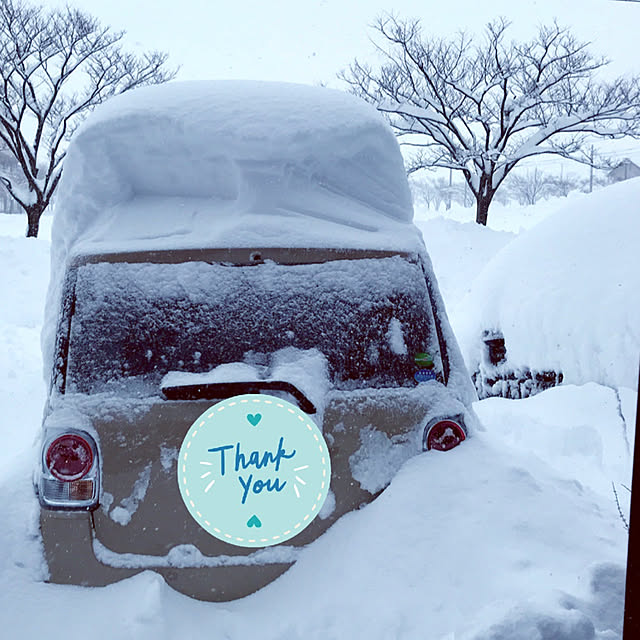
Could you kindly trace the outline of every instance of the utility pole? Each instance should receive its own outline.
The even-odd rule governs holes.
[[[449,172],[449,186],[447,196],[447,209],[448,211],[451,207],[451,201],[452,181],[452,170],[450,167]]]
[[[592,144],[591,148],[590,157],[590,178],[589,189],[589,193],[592,193],[593,187],[593,167],[594,151],[594,147]]]

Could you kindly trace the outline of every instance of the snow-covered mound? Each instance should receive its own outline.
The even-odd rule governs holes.
[[[453,323],[469,368],[472,372],[480,358],[482,330],[502,330],[507,350],[507,362],[512,367],[527,366],[533,369],[563,371],[565,383],[581,384],[590,381],[615,386],[637,387],[637,370],[640,351],[640,264],[638,260],[637,242],[640,237],[640,178],[611,186],[584,197],[575,199],[503,248],[485,268],[473,284],[471,292],[456,310]]]
[[[499,250],[516,237],[516,233],[496,230],[478,224],[474,221],[460,222],[449,218],[448,212],[446,217],[433,217],[429,219],[416,219],[415,223],[421,231],[428,244],[428,250],[438,281],[438,285],[446,303],[449,317],[453,318],[456,306],[471,290],[471,286],[475,278]]]
[[[609,499],[613,499],[612,482],[616,485],[623,511],[628,514],[630,493],[621,489],[632,475],[637,393],[633,390],[625,388],[614,389],[587,382],[584,386],[564,385],[553,388],[529,398],[516,400],[494,397],[475,404],[475,408],[482,422],[490,426],[492,437],[509,447],[538,457],[560,474],[569,472],[572,478]]]

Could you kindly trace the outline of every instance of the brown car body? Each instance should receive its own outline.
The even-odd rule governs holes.
[[[203,600],[229,600],[250,594],[284,573],[302,551],[340,518],[375,499],[405,460],[429,447],[447,449],[475,429],[474,390],[449,323],[422,236],[414,224],[411,195],[400,150],[391,128],[373,107],[344,92],[311,86],[245,81],[212,81],[147,87],[124,93],[103,104],[72,136],[57,196],[51,248],[51,276],[43,329],[43,356],[50,383],[35,479],[45,557],[51,583],[103,586],[148,569],[158,572],[176,590]],[[216,539],[199,526],[184,505],[177,482],[176,455],[193,421],[217,401],[246,393],[268,393],[298,404],[323,432],[331,459],[330,493],[312,524],[285,543],[258,549],[238,547]],[[249,369],[257,375],[252,384],[229,372]],[[205,380],[220,374],[218,382],[184,385],[176,379]],[[280,365],[292,352],[299,362]],[[309,362],[323,364],[318,375]]]
[[[281,264],[311,264],[337,260],[382,259],[392,256],[394,251],[254,249],[212,249],[106,254],[77,257],[69,267],[58,328],[56,362],[45,420],[42,472],[46,473],[45,447],[59,432],[80,427],[95,440],[99,470],[96,502],[83,510],[53,508],[41,499],[41,528],[50,582],[102,586],[148,569],[159,572],[173,588],[201,600],[227,600],[245,596],[264,586],[291,567],[300,548],[312,542],[343,515],[372,501],[380,491],[365,490],[353,475],[353,461],[374,430],[384,433],[393,447],[402,447],[406,457],[422,452],[426,425],[437,419],[455,417],[466,428],[475,418],[458,394],[446,387],[451,378],[452,354],[460,361],[456,343],[452,343],[439,293],[421,256],[404,256],[424,267],[433,315],[424,321],[432,323],[438,380],[425,384],[372,389],[331,390],[327,395],[320,426],[329,447],[332,468],[331,489],[336,505],[285,545],[259,550],[234,546],[214,538],[197,524],[188,512],[180,496],[176,475],[176,457],[165,452],[177,452],[192,422],[219,399],[170,400],[160,394],[124,403],[120,398],[74,394],[73,412],[67,406],[66,373],[71,322],[74,314],[74,286],[76,269],[84,264],[106,262],[182,263],[188,261],[211,261],[247,265],[266,259]],[[113,509],[122,504],[133,508],[130,517],[113,518]],[[141,479],[145,490],[136,492]],[[387,469],[390,478],[398,469]]]

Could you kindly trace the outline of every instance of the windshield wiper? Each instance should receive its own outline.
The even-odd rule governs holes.
[[[268,380],[266,381],[228,382],[212,383],[199,383],[184,385],[176,385],[161,387],[161,391],[167,400],[224,399],[237,395],[252,393],[264,393],[270,391],[282,391],[288,393],[295,398],[301,410],[307,413],[312,414],[317,412],[316,407],[300,390],[291,383],[284,381],[277,381]]]

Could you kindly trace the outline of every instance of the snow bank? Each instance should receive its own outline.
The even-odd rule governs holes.
[[[532,397],[519,400],[509,400],[502,398],[489,398],[475,405],[480,421],[491,425],[491,435],[513,449],[537,456],[555,469],[556,473],[565,473],[581,485],[601,494],[605,499],[614,500],[612,482],[616,485],[619,499],[625,513],[628,512],[630,494],[620,485],[626,485],[632,473],[635,432],[635,401],[638,395],[630,389],[610,389],[591,382],[583,386],[565,385],[551,389]]]
[[[41,232],[38,238],[25,238],[26,216],[14,214],[0,214],[0,268],[2,275],[0,282],[0,426],[4,439],[4,445],[0,451],[0,468],[7,470],[12,468],[18,450],[30,444],[41,424],[46,392],[42,379],[39,340],[49,268],[49,239],[51,218],[44,215],[41,221]]]
[[[3,270],[3,277],[0,281],[0,325],[4,324],[29,328],[41,326],[44,307],[43,301],[48,279],[49,267],[49,239],[51,218],[47,216],[42,217],[40,237],[34,239],[24,237],[26,225],[26,215],[9,214],[0,214],[0,265],[11,265],[11,271]],[[34,277],[34,273],[39,273],[39,277]]]
[[[436,217],[426,220],[416,219],[415,223],[421,231],[427,243],[427,247],[440,288],[451,317],[455,314],[456,305],[470,292],[473,281],[497,252],[516,237],[515,233],[500,231],[479,225],[473,221],[459,222],[448,217]]]
[[[391,129],[373,107],[344,92],[302,85],[240,81],[174,83],[137,89],[110,100],[94,112],[72,138],[58,191],[52,241],[51,274],[43,339],[46,369],[50,367],[62,274],[69,258],[76,254],[136,250],[205,247],[344,247],[421,251],[421,234],[412,223],[413,211],[401,153]]]
[[[504,335],[509,366],[527,366],[540,370],[552,369],[563,372],[565,383],[580,384],[589,381],[616,386],[636,387],[638,359],[640,351],[640,271],[637,254],[637,240],[640,236],[640,178],[610,186],[586,197],[575,199],[503,248],[487,266],[473,284],[472,291],[456,310],[454,325],[467,362],[471,371],[480,358],[482,329],[500,329]]]
[[[192,601],[168,588],[159,576],[148,572],[105,588],[47,585],[39,582],[37,538],[27,536],[25,522],[32,519],[27,500],[28,481],[19,485],[5,476],[0,484],[0,540],[6,552],[0,560],[0,582],[4,595],[0,614],[9,628],[20,629],[23,638],[41,637],[55,612],[72,606],[76,614],[65,621],[67,636],[76,637],[91,623],[95,638],[134,637],[140,640],[197,636],[204,628],[215,627],[217,635],[232,639],[249,638],[258,627],[264,640],[291,638],[409,638],[507,640],[543,637],[558,639],[620,637],[627,537],[613,503],[557,474],[529,453],[512,451],[490,436],[492,423],[501,417],[502,404],[487,412],[489,431],[450,452],[427,452],[408,461],[377,501],[339,520],[327,533],[303,550],[291,570],[261,591],[239,601],[221,604]],[[188,548],[167,555],[167,566],[182,565]]]

